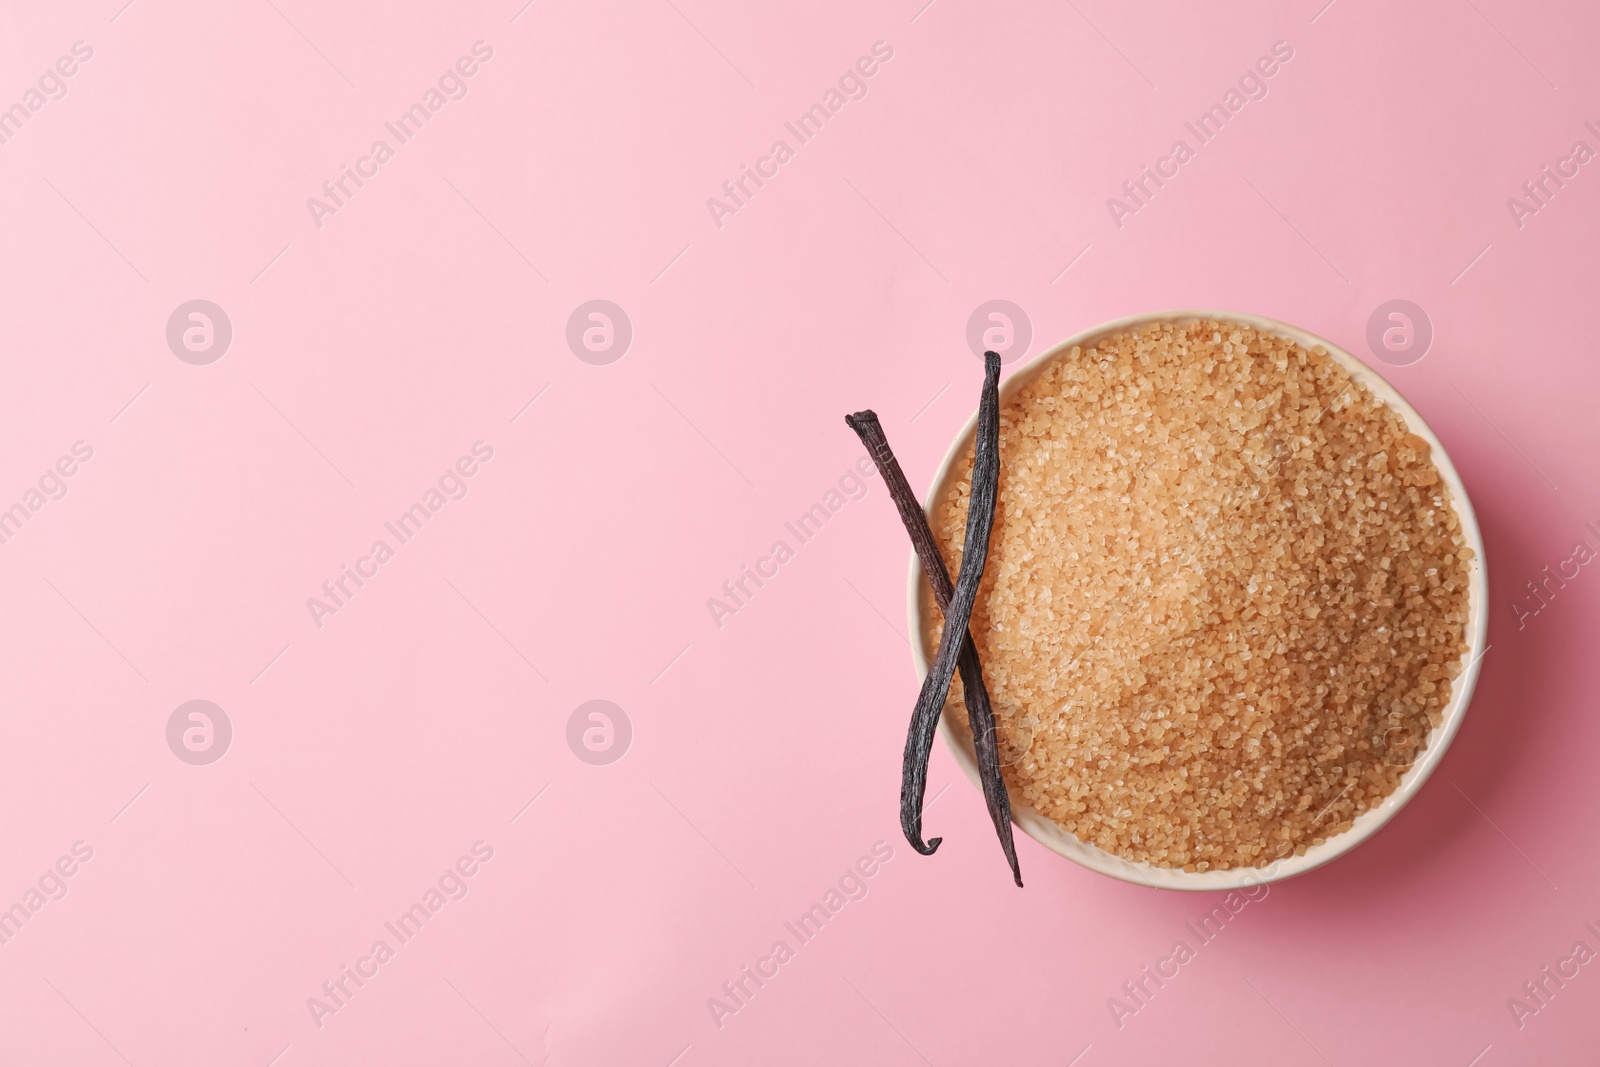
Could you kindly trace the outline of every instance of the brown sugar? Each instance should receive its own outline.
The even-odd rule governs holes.
[[[1082,840],[1128,859],[1192,871],[1261,866],[1335,836],[1393,791],[1441,717],[1465,653],[1470,549],[1425,440],[1324,351],[1237,324],[1206,321],[1147,327],[1072,350],[1001,405],[999,503],[988,563],[971,626],[994,702],[1010,794]],[[971,447],[933,509],[933,527],[953,570],[961,556],[971,465]],[[958,681],[945,712],[965,724]],[[932,641],[943,622],[932,610]]]

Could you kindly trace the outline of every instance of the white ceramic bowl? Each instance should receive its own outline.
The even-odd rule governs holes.
[[[1090,347],[1103,338],[1147,325],[1207,319],[1239,323],[1292,340],[1308,350],[1319,345],[1404,419],[1409,429],[1429,442],[1432,459],[1449,491],[1473,558],[1469,565],[1469,612],[1465,666],[1452,685],[1452,695],[1439,726],[1431,731],[1423,754],[1405,773],[1398,788],[1377,806],[1356,817],[1350,830],[1265,867],[1191,872],[1130,861],[1082,841],[1011,793],[1012,819],[1025,833],[1055,852],[1102,874],[1159,888],[1196,891],[1226,890],[1286,879],[1307,872],[1354,848],[1388,822],[1419,790],[1441,760],[1462,721],[1478,675],[1487,634],[1487,583],[1482,538],[1465,489],[1442,444],[1418,414],[1381,375],[1331,342],[1283,323],[1253,315],[1213,310],[1183,310],[1142,315],[1113,320],[1073,336],[1017,368],[1000,386],[1001,405],[1057,358],[1066,357],[1074,346]],[[933,648],[927,646],[927,617],[934,609],[931,595],[914,552],[910,561],[909,608],[913,659],[919,680],[926,675]],[[972,784],[981,788],[970,731],[944,715],[939,729]],[[975,436],[976,410],[951,446],[934,477],[927,504],[942,499],[955,465]]]

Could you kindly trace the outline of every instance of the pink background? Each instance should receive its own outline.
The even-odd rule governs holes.
[[[0,907],[19,902],[78,840],[94,854],[0,949],[0,1061],[9,1064],[1045,1064],[1591,1063],[1600,1027],[1600,966],[1587,965],[1519,1028],[1506,1002],[1600,925],[1595,634],[1600,576],[1587,567],[1519,630],[1514,604],[1600,520],[1593,323],[1600,175],[1590,163],[1519,229],[1505,202],[1600,124],[1599,15],[1584,4],[1468,0],[1007,5],[911,0],[773,6],[698,0],[325,5],[299,0],[73,0],[0,12],[0,107],[16,102],[80,39],[94,54],[1,148],[0,508],[15,504],[80,439],[94,454],[1,548]],[[905,537],[877,479],[718,629],[705,606],[861,456],[842,413],[875,407],[919,488],[975,403],[980,368],[963,339],[973,309],[998,297],[1026,309],[1037,350],[1108,317],[1177,306],[1231,307],[1292,321],[1370,359],[1365,324],[1381,302],[1405,297],[1427,310],[1436,339],[1419,363],[1382,368],[1445,440],[1471,491],[1488,544],[1493,642],[1466,726],[1421,796],[1365,847],[1254,902],[1119,1029],[1107,1004],[1219,900],[1115,883],[1019,840],[1026,890],[1011,887],[979,797],[940,748],[931,771],[933,858],[912,854],[896,824],[900,746],[916,687],[904,638]],[[1294,51],[1256,99],[1120,229],[1105,205],[1278,40]],[[480,39],[494,50],[465,87],[319,228],[305,204]],[[479,440],[494,457],[335,614],[314,623],[306,605]],[[621,360],[596,367],[567,348],[568,315],[596,297],[624,307],[635,336]],[[224,759],[195,767],[167,747],[168,716],[194,698],[222,706],[235,732]],[[179,361],[164,338],[172,310],[199,297],[226,310],[234,340],[209,366]],[[567,718],[591,698],[618,704],[634,730],[624,759],[596,767],[568,749]],[[784,930],[881,839],[894,854],[809,945]],[[784,130],[879,40],[894,54],[808,145]],[[480,840],[494,855],[407,945],[384,930]],[[782,137],[796,155],[719,228],[705,202]],[[739,1012],[715,1023],[706,1002],[783,938],[797,951]],[[306,1002],[383,937],[395,955],[319,1028]]]

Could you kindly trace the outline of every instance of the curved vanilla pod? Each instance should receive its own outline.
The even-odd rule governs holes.
[[[957,666],[961,674],[979,772],[990,816],[1017,885],[1023,886],[1013,839],[1009,798],[1001,772],[992,709],[975,643],[968,632],[960,647]],[[866,447],[896,505],[941,612],[947,612],[954,592],[946,563],[924,513],[888,443],[876,414],[869,410],[846,416],[846,421]],[[927,752],[923,751],[917,798],[918,811],[921,806],[921,790],[925,784]],[[941,839],[935,839],[929,846],[935,848]],[[908,754],[913,749],[908,737]]]
[[[968,636],[968,628],[986,561],[993,522],[998,484],[998,384],[1001,358],[994,352],[985,352],[985,376],[978,413],[972,476],[963,554],[937,653],[926,675],[913,714],[913,736],[908,738],[907,759],[902,782],[901,815],[902,828],[912,846],[922,855],[932,854],[938,844],[926,845],[921,841],[921,805],[926,782],[927,763],[940,713],[947,698],[962,641]],[[913,750],[921,755],[913,760]]]
[[[904,756],[901,804],[901,827],[909,843],[921,854],[932,855],[941,839],[924,844],[921,833],[921,807],[926,785],[927,764],[937,725],[967,629],[987,554],[998,479],[998,380],[1000,364],[998,354],[985,353],[985,381],[980,401],[965,547],[938,652],[923,682],[914,710]]]

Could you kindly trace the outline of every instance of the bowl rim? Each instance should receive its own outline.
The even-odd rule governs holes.
[[[1214,309],[1180,309],[1120,317],[1078,332],[1016,367],[999,387],[1002,404],[1075,347],[1086,348],[1110,336],[1150,325],[1212,321],[1241,324],[1291,340],[1308,350],[1319,346],[1403,418],[1409,430],[1428,441],[1433,461],[1452,496],[1466,544],[1474,554],[1468,566],[1467,651],[1439,725],[1431,730],[1422,756],[1407,769],[1395,790],[1376,806],[1358,816],[1348,831],[1262,867],[1190,872],[1127,859],[1080,840],[1012,794],[1012,823],[1045,847],[1092,870],[1128,882],[1166,889],[1197,892],[1232,890],[1288,879],[1320,867],[1369,839],[1415,796],[1437,767],[1459,729],[1474,690],[1487,646],[1488,602],[1487,570],[1481,533],[1466,489],[1441,442],[1418,412],[1379,372],[1328,340],[1287,323],[1252,314]],[[925,646],[925,617],[933,602],[914,551],[909,564],[908,603],[912,659],[920,683],[930,664]],[[936,469],[923,508],[932,524],[934,502],[940,499],[955,465],[975,433],[977,413],[974,408]],[[969,731],[941,713],[939,731],[971,784],[982,789]]]

